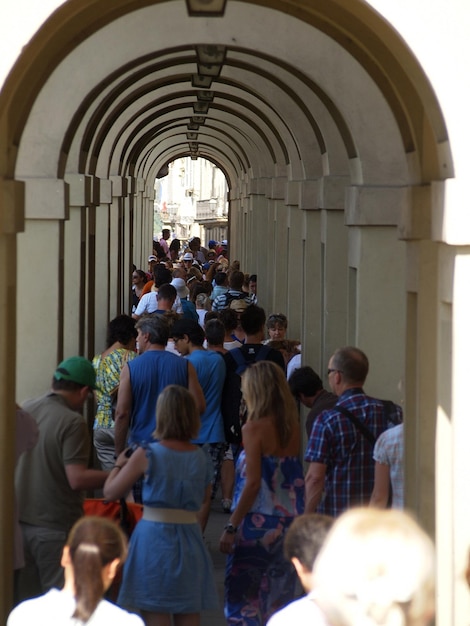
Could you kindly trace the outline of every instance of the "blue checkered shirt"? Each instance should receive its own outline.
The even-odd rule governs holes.
[[[337,517],[349,507],[368,504],[374,486],[374,471],[373,446],[348,418],[334,408],[322,412],[314,422],[305,455],[305,461],[326,464],[325,486],[322,500],[317,508],[317,512]],[[375,438],[392,425],[402,421],[402,408],[395,404],[388,421],[381,400],[367,396],[361,388],[347,389],[339,398],[337,404],[349,410],[371,431]]]

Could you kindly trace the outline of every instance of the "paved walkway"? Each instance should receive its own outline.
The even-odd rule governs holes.
[[[216,611],[211,611],[203,612],[201,616],[201,626],[226,626],[226,623],[223,612],[223,596],[224,584],[225,562],[226,557],[219,550],[219,541],[224,525],[228,522],[229,515],[223,513],[221,506],[220,497],[213,501],[211,512],[205,534],[206,543],[213,561],[217,588],[219,595],[219,609]]]

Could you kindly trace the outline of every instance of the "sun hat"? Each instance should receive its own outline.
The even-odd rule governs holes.
[[[171,282],[170,284],[175,287],[177,293],[180,298],[187,298],[189,294],[189,290],[184,279],[180,278],[174,278]]]

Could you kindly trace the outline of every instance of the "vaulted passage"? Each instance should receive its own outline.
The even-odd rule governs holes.
[[[407,501],[431,534],[440,527],[436,504],[450,509],[453,472],[445,462],[456,453],[449,433],[451,416],[463,401],[451,395],[454,359],[448,350],[462,324],[452,305],[463,297],[454,280],[466,272],[468,250],[451,245],[458,229],[448,221],[448,183],[457,173],[449,133],[435,89],[402,35],[373,7],[358,0],[319,2],[308,0],[228,0],[222,16],[190,16],[184,0],[69,0],[38,22],[36,34],[24,48],[0,92],[0,171],[1,181],[0,266],[4,268],[0,333],[4,347],[0,379],[3,414],[11,414],[13,402],[43,392],[58,361],[75,353],[90,357],[102,349],[108,319],[129,310],[131,266],[145,266],[152,236],[155,179],[165,174],[169,163],[180,156],[208,159],[224,171],[229,187],[230,258],[240,260],[243,270],[258,274],[259,301],[268,312],[283,311],[288,317],[292,336],[301,337],[304,362],[322,373],[333,350],[340,345],[357,344],[368,354],[372,366],[367,389],[371,394],[404,402],[407,434]],[[457,549],[449,535],[439,544],[440,555]],[[12,424],[5,421],[1,440],[11,438]],[[12,497],[11,481],[4,478],[3,497]],[[5,467],[13,467],[12,451],[5,451]],[[436,467],[444,467],[441,486],[435,479]],[[12,528],[5,518],[0,529],[6,537]],[[444,433],[444,443],[436,447],[436,433]],[[18,279],[17,305],[14,301],[16,266]],[[454,435],[463,428],[457,420]]]

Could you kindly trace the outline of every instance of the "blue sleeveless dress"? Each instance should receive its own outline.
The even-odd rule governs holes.
[[[176,524],[141,520],[137,525],[131,538],[128,557],[124,566],[123,579],[117,603],[127,608],[166,613],[190,613],[216,609],[218,605],[217,593],[213,575],[212,561],[205,545],[199,524]],[[174,451],[156,442],[148,445],[147,452],[149,463],[148,475],[144,479],[142,496],[144,504],[152,507],[184,510],[197,512],[201,507],[207,486],[211,484],[213,470],[210,458],[204,451],[198,448],[193,451]]]
[[[225,614],[228,624],[248,626],[264,626],[272,614],[294,599],[295,594],[296,574],[294,568],[283,556],[283,542],[285,534],[295,516],[304,513],[304,480],[302,464],[297,457],[284,457],[262,456],[262,473],[260,490],[251,510],[244,518],[237,535],[233,554],[227,557],[225,585]],[[233,509],[236,507],[246,481],[246,465],[245,452],[241,451],[237,464]]]

